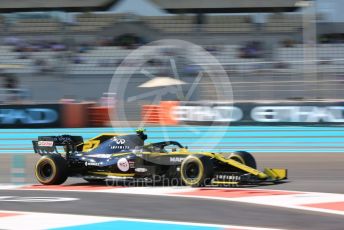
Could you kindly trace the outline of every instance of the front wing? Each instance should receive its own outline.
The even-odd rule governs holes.
[[[226,185],[243,185],[247,184],[248,185],[259,184],[278,183],[283,182],[288,179],[288,173],[287,169],[273,168],[265,168],[263,172],[260,172],[266,175],[265,179],[250,173],[228,172],[215,173],[214,177],[211,181],[211,185],[217,186]]]

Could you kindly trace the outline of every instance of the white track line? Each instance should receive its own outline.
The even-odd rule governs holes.
[[[60,214],[52,213],[54,214],[35,212],[28,212],[12,211],[0,210],[0,214],[2,212],[17,214],[19,215],[7,217],[0,217],[0,225],[2,229],[24,229],[31,230],[54,228],[58,228],[71,226],[84,225],[103,222],[120,220],[150,223],[172,224],[193,226],[221,228],[227,229],[230,228],[248,230],[283,230],[281,229],[259,227],[255,227],[232,225],[224,225],[204,223],[187,222],[173,221],[168,221],[152,219],[125,218],[119,217],[106,217],[98,216],[66,214]]]
[[[0,217],[0,225],[1,229],[21,229],[32,230],[45,229],[66,227],[84,224],[92,224],[100,222],[110,221],[114,218],[106,217],[93,217],[78,215],[53,214],[44,213],[24,212],[10,212],[18,215],[11,216],[7,217]],[[7,213],[10,211],[2,211]]]

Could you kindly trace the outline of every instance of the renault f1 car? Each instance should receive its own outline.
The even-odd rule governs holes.
[[[165,141],[148,144],[144,144],[147,137],[143,130],[137,130],[135,134],[102,134],[84,142],[82,137],[66,135],[58,136],[41,136],[33,142],[34,152],[42,156],[35,165],[35,174],[38,181],[45,185],[55,185],[64,183],[68,177],[80,177],[90,182],[98,182],[108,180],[142,180],[153,181],[158,178],[177,179],[182,184],[190,186],[222,185],[233,184],[246,184],[275,183],[287,179],[287,169],[266,168],[262,171],[257,170],[255,159],[249,152],[241,151],[230,153],[192,152],[176,141]]]

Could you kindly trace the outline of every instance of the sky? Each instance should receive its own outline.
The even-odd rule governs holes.
[[[155,5],[148,0],[122,0],[110,10],[117,13],[131,12],[139,15],[148,16],[159,16],[166,15],[166,12],[165,12]],[[324,14],[327,20],[325,21],[344,22],[344,0],[316,0],[316,4],[317,12]]]

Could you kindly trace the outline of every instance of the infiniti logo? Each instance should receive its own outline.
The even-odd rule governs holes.
[[[114,139],[114,141],[118,144],[124,144],[126,142],[125,139]]]

